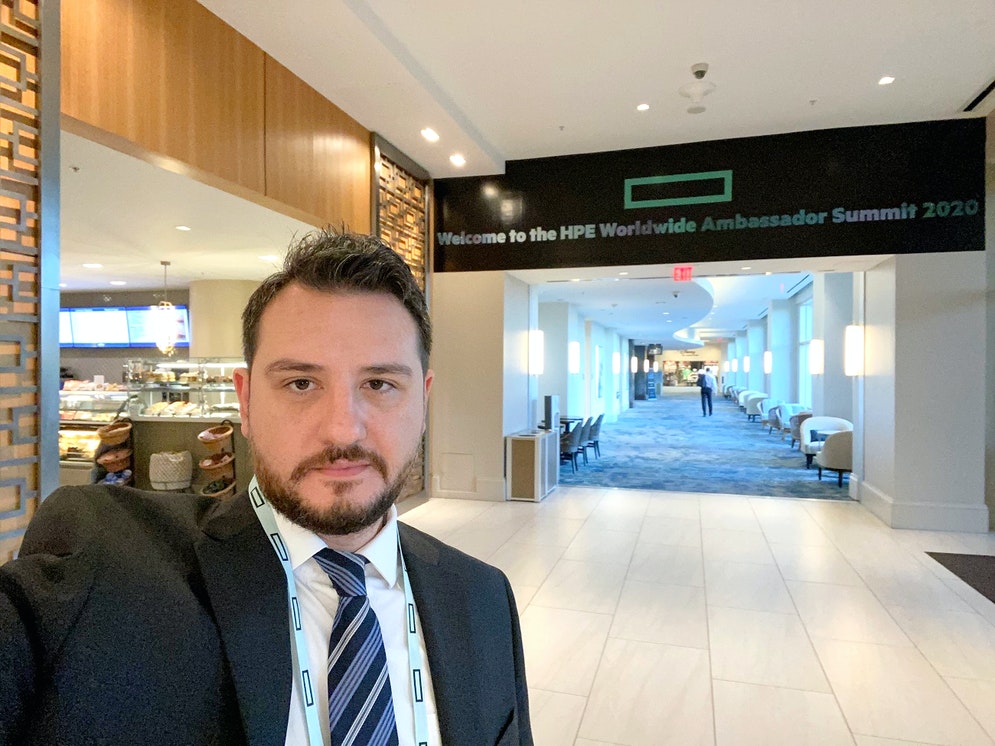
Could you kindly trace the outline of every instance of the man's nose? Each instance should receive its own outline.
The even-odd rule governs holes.
[[[319,421],[318,426],[322,439],[325,443],[344,447],[363,440],[366,435],[365,409],[362,401],[357,393],[344,388],[329,391],[325,404],[318,413]]]

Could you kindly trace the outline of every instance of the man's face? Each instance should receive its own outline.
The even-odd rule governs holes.
[[[389,294],[317,291],[292,283],[279,292],[262,314],[251,374],[245,368],[235,372],[235,384],[240,404],[242,428],[252,447],[257,477],[271,504],[295,522],[321,535],[351,534],[378,521],[398,496],[424,431],[427,400],[432,380],[432,371],[422,373],[417,325],[402,304]]]

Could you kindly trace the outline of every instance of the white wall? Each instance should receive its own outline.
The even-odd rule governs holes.
[[[768,392],[774,401],[783,402],[792,402],[792,380],[796,366],[796,356],[797,342],[793,339],[791,318],[794,308],[790,299],[771,301],[768,307],[767,320],[767,338],[772,357],[772,372],[768,379],[769,385]]]
[[[853,279],[851,273],[821,273],[815,275],[813,281],[813,336],[825,340],[825,359],[823,375],[813,377],[813,412],[820,415],[833,416],[853,421],[853,378],[844,375],[844,345],[845,327],[853,321]]]
[[[766,384],[763,369],[763,353],[766,348],[766,319],[748,321],[746,335],[746,353],[750,359],[750,369],[746,377],[746,386],[752,390],[766,392]],[[740,365],[744,365],[741,360]]]
[[[860,485],[860,498],[870,507],[879,502],[887,504],[895,495],[895,419],[896,415],[895,372],[895,285],[896,261],[893,256],[865,274],[864,316],[865,320],[865,363],[863,380],[864,396],[864,410],[860,419],[863,431],[863,478]],[[883,517],[886,511],[874,510]]]
[[[981,404],[984,396],[985,344],[986,291],[985,256],[983,252],[901,255],[866,273],[865,301],[866,339],[865,348],[863,481],[857,490],[862,501],[891,526],[901,528],[931,528],[941,530],[986,531],[989,521],[984,492],[985,410]],[[961,385],[960,371],[966,371],[978,384],[974,387]]]
[[[504,436],[505,335],[504,312],[505,278],[503,272],[464,272],[432,274],[432,319],[434,327],[434,346],[431,362],[436,375],[430,402],[429,439],[430,496],[504,500]]]
[[[986,217],[985,221],[986,235],[987,284],[988,298],[986,305],[987,313],[987,359],[985,372],[986,408],[986,502],[989,509],[989,528],[995,531],[995,111],[988,115],[987,157],[986,168]]]
[[[503,307],[504,311],[503,410],[503,434],[507,435],[530,429],[536,424],[532,418],[528,362],[529,348],[528,331],[530,327],[530,300],[529,285],[506,274],[504,281]]]
[[[567,365],[567,344],[569,333],[569,323],[570,309],[567,303],[540,303],[538,309],[538,328],[544,332],[544,374],[538,377],[538,386],[539,402],[543,402],[546,395],[558,395],[561,414],[566,414],[567,399],[569,391]]]

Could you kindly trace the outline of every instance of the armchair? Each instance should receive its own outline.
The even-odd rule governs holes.
[[[791,436],[791,442],[789,447],[793,449],[796,442],[800,442],[801,438],[801,433],[802,423],[808,418],[812,417],[812,412],[807,411],[792,415],[789,419],[789,425]]]
[[[813,434],[817,432],[838,431],[852,431],[853,423],[842,418],[823,416],[814,416],[805,420],[800,427],[800,433],[799,450],[806,455],[806,469],[811,466],[814,456],[824,448],[825,441],[813,439]]]
[[[745,412],[749,421],[752,421],[760,416],[761,412],[760,406],[762,402],[769,398],[766,393],[759,392],[755,392],[746,398],[745,403]]]
[[[828,436],[824,442],[821,450],[815,455],[814,460],[818,467],[818,475],[821,482],[823,468],[837,472],[838,487],[843,487],[843,474],[852,471],[852,444],[853,432],[850,430],[837,432]]]

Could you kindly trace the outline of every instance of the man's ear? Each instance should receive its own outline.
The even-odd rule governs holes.
[[[249,404],[250,374],[249,369],[240,367],[233,370],[233,381],[237,397],[239,402],[240,428],[243,435],[248,437],[250,428],[249,423]]]

